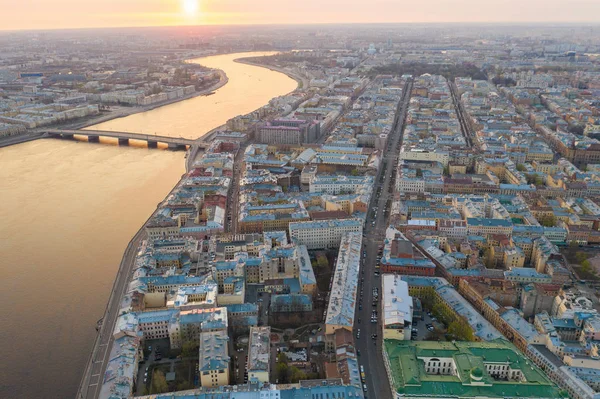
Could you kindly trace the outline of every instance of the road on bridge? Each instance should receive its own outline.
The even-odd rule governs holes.
[[[49,129],[44,131],[49,135],[72,135],[93,136],[114,138],[123,139],[130,139],[151,142],[159,142],[168,144],[187,145],[191,146],[197,142],[197,140],[180,137],[162,136],[128,132],[107,131],[91,130],[73,130]]]

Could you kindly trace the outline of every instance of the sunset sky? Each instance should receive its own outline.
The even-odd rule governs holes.
[[[0,29],[8,30],[21,29],[53,29],[66,28],[222,24],[269,24],[394,22],[600,22],[600,0],[400,0],[101,0],[97,1],[83,0],[0,0]]]

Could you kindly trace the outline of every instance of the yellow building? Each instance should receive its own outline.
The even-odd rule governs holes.
[[[230,358],[228,354],[228,344],[229,338],[225,331],[217,331],[213,332],[204,332],[200,334],[199,359],[199,368],[201,387],[211,387],[224,386],[229,384],[229,370]]]
[[[503,259],[503,264],[506,269],[511,269],[516,267],[519,268],[523,267],[525,263],[525,254],[520,248],[516,247],[514,248],[508,248],[504,250]]]
[[[455,164],[453,163],[449,163],[448,165],[449,169],[449,173],[450,175],[457,174],[465,174],[467,173],[467,169],[466,165]]]

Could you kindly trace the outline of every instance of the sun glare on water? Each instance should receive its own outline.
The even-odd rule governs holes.
[[[182,0],[182,6],[184,13],[188,16],[194,16],[197,14],[199,7],[199,3],[198,5],[199,0]]]

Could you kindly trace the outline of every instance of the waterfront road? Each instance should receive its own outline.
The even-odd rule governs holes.
[[[0,138],[0,148],[9,146],[26,142],[36,140],[42,137],[44,133],[38,132],[29,132],[18,135],[8,136]]]
[[[133,273],[137,252],[142,241],[146,235],[144,226],[146,222],[142,227],[135,235],[127,246],[122,259],[112,288],[104,315],[102,324],[96,337],[92,351],[82,375],[81,381],[76,398],[81,399],[95,399],[99,395],[113,343],[113,333],[116,323],[120,305],[125,294]],[[164,198],[168,198],[173,191],[181,184],[180,180]],[[151,217],[157,212],[155,210]]]
[[[363,241],[363,249],[366,253],[361,269],[359,295],[359,299],[356,311],[355,329],[354,334],[360,329],[360,338],[356,338],[357,348],[360,352],[359,364],[364,366],[366,376],[365,380],[367,387],[366,398],[389,399],[393,398],[387,377],[382,354],[381,313],[379,303],[373,307],[373,288],[378,287],[380,299],[382,295],[380,277],[375,275],[378,246],[383,243],[389,213],[384,211],[391,202],[394,190],[394,176],[404,129],[404,123],[408,107],[413,82],[408,82],[404,87],[403,94],[396,116],[393,132],[384,155],[384,163],[376,180],[371,202],[369,207]],[[371,323],[371,317],[373,310],[378,310],[378,323]],[[376,217],[373,217],[375,208],[377,208]],[[376,339],[372,339],[372,334],[377,334]]]

